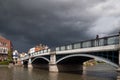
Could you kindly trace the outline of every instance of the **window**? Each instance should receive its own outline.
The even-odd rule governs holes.
[[[0,46],[2,46],[2,42],[0,42]]]

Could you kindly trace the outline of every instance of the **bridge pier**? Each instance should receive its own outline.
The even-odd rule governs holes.
[[[31,58],[29,58],[28,64],[28,68],[33,68],[31,60]]]
[[[117,80],[120,80],[120,73],[118,73],[117,76]]]
[[[119,53],[118,59],[119,57],[119,63],[118,61],[119,66],[117,70],[119,73],[120,71],[120,49],[119,51],[118,55]]]
[[[118,46],[119,50],[119,53],[118,51],[119,57],[118,55],[119,60],[118,65],[119,63],[119,69],[118,67],[117,71],[120,72],[120,31],[119,33],[119,48]]]
[[[120,31],[119,33],[119,67],[120,65]]]
[[[49,64],[49,71],[52,72],[58,72],[58,68],[56,64]]]
[[[118,55],[119,53],[119,67],[120,65],[120,49]]]
[[[58,68],[56,62],[56,53],[55,52],[51,52],[50,54],[50,58],[49,69],[50,72],[58,72]]]

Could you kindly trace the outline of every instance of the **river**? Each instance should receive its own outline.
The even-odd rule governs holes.
[[[50,72],[47,70],[42,70],[37,68],[33,69],[31,69],[20,67],[9,68],[7,67],[0,67],[0,80],[116,80],[117,75],[117,71],[116,73],[115,68],[107,64],[100,64],[95,66],[83,68],[85,69],[82,73],[78,72],[80,73],[74,72],[75,73],[71,72],[66,72],[54,73]]]

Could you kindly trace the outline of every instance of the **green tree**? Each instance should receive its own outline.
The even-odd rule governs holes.
[[[12,52],[14,51],[10,50],[8,52],[8,61],[12,61]]]

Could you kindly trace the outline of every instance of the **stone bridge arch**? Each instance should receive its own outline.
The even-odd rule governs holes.
[[[31,63],[32,63],[37,59],[42,59],[48,62],[49,64],[50,60],[48,58],[44,57],[34,57],[36,58],[32,59]]]
[[[111,65],[117,68],[120,67],[118,65],[111,61],[102,57],[100,57],[88,54],[74,54],[70,55],[67,55],[57,60],[56,63],[57,64],[62,61],[68,58],[77,57],[81,56],[79,57],[85,57],[92,58],[98,61],[102,61]]]
[[[41,56],[37,57],[31,59],[31,64],[33,68],[37,68],[44,69],[48,70],[49,68],[49,62],[50,62],[49,58],[43,57],[44,56]]]

